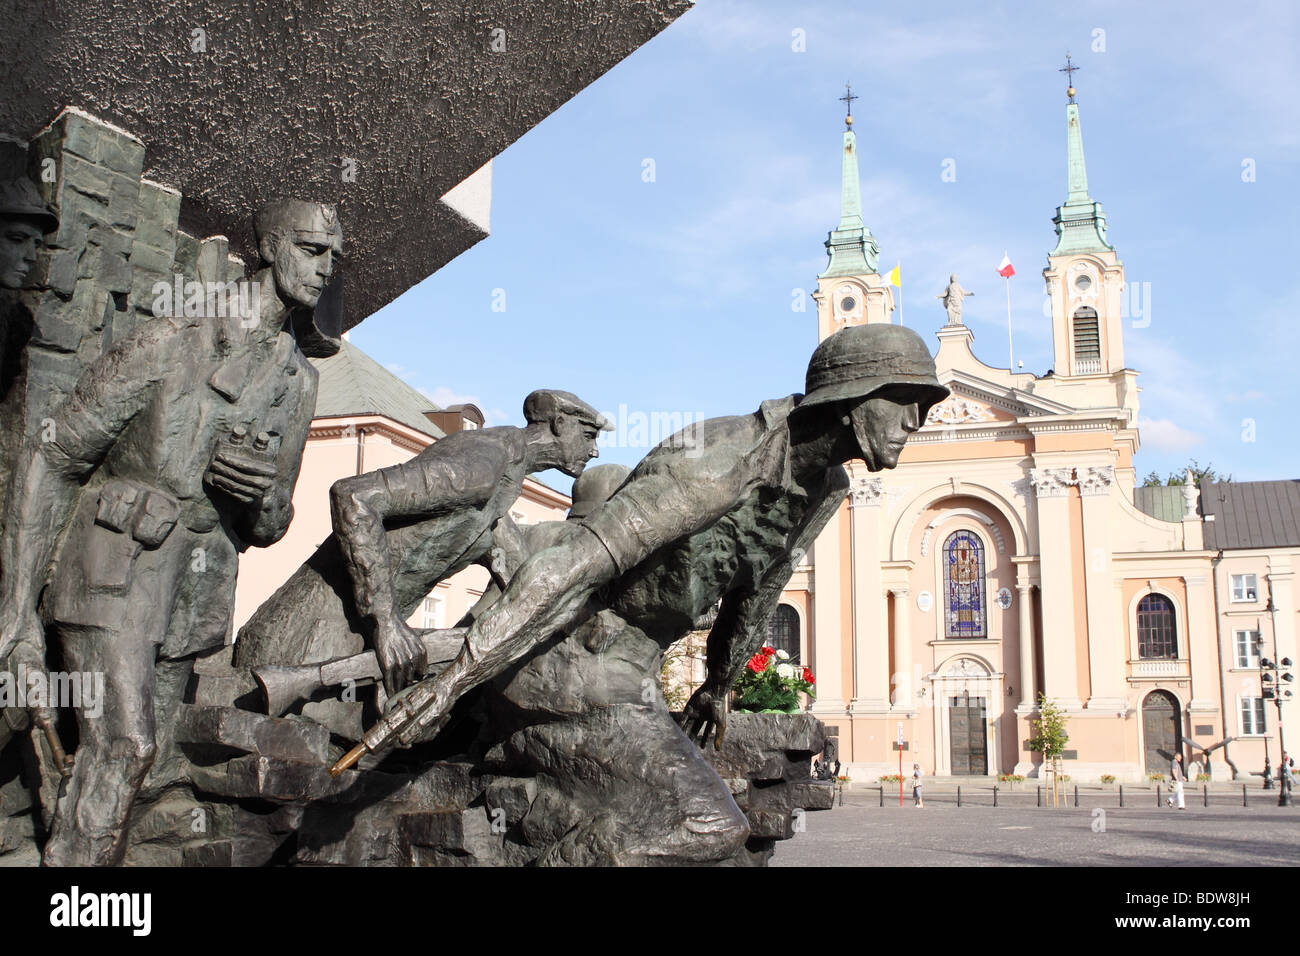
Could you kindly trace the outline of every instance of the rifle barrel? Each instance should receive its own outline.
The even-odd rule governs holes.
[[[360,758],[367,752],[367,747],[363,742],[356,746],[343,757],[338,760],[329,770],[331,776],[336,777],[340,775],[345,771],[355,765]]]

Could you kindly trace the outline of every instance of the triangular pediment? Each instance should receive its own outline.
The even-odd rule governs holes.
[[[947,399],[932,408],[926,424],[947,426],[956,424],[1010,422],[1029,417],[1069,414],[1077,410],[1064,404],[1005,385],[985,380],[966,372],[955,370],[947,370],[939,375],[940,380],[952,393]]]

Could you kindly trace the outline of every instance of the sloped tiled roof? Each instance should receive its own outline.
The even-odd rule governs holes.
[[[331,357],[309,359],[319,372],[319,386],[315,417],[321,418],[361,415],[382,415],[436,439],[446,434],[425,416],[425,411],[439,411],[438,407],[421,393],[384,368],[354,345],[345,340],[339,352]]]
[[[1134,505],[1145,514],[1163,521],[1174,522],[1181,522],[1187,509],[1182,486],[1162,486],[1135,487],[1133,491]]]
[[[1220,550],[1300,546],[1300,479],[1279,481],[1204,483],[1200,486],[1201,510],[1206,519],[1204,526],[1204,540],[1206,549]]]

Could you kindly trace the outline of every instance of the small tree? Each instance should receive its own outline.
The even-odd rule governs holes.
[[[1183,486],[1186,482],[1186,472],[1191,470],[1195,485],[1207,480],[1212,483],[1221,482],[1231,482],[1230,474],[1219,475],[1214,469],[1211,463],[1201,467],[1196,459],[1191,459],[1183,470],[1170,472],[1166,479],[1162,480],[1157,472],[1153,470],[1146,477],[1143,482],[1143,487],[1174,486]]]
[[[1045,762],[1061,757],[1069,738],[1066,728],[1067,718],[1057,705],[1040,693],[1039,698],[1039,716],[1033,720],[1037,731],[1029,742],[1030,750],[1043,753]]]

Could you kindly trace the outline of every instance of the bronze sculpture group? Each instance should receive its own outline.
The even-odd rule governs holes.
[[[894,467],[906,440],[946,394],[920,336],[899,326],[847,327],[823,342],[811,357],[804,392],[764,403],[754,413],[702,421],[651,451],[635,469],[585,467],[608,420],[568,391],[536,390],[524,401],[525,428],[488,428],[446,436],[406,463],[341,480],[330,492],[334,532],[242,628],[235,643],[233,668],[262,682],[262,710],[327,729],[332,774],[343,781],[403,758],[392,749],[435,746],[471,723],[476,748],[498,767],[535,778],[532,863],[579,865],[718,862],[734,857],[750,833],[746,817],[699,748],[726,735],[726,697],[744,662],[764,643],[769,618],[796,564],[843,501],[849,485],[843,463],[860,458],[873,471]],[[312,315],[342,251],[339,217],[328,205],[279,200],[257,213],[258,313],[217,318],[155,315],[103,352],[12,464],[0,551],[0,669],[39,672],[58,667],[106,675],[103,712],[75,711],[75,728],[43,706],[30,709],[57,752],[60,739],[73,739],[42,853],[45,864],[117,865],[126,854],[136,798],[170,744],[178,713],[193,702],[193,666],[228,640],[239,552],[277,542],[292,521],[292,496],[316,399],[316,371],[307,359],[339,348]],[[54,217],[30,183],[0,187],[0,287],[20,289]],[[405,622],[433,586],[472,563],[487,567],[494,586],[456,628],[421,635]],[[657,680],[663,652],[714,607],[705,682],[675,719]],[[550,467],[576,477],[571,520],[518,529],[508,513],[527,475]],[[363,728],[336,704],[342,677],[369,679]],[[4,727],[21,730],[29,714],[6,709]],[[307,684],[283,693],[286,675],[307,673]],[[246,696],[228,706],[253,710]]]

